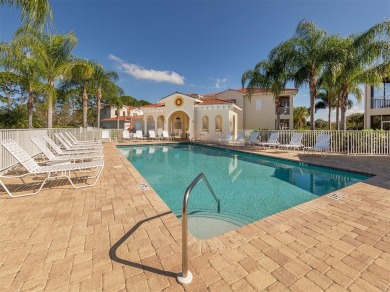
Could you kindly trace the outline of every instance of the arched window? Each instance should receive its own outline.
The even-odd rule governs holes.
[[[147,130],[154,130],[155,128],[155,124],[153,116],[148,116],[147,121]]]
[[[215,131],[218,132],[222,132],[222,118],[219,114],[217,117],[216,115],[215,122]]]
[[[208,116],[203,116],[202,119],[202,131],[204,132],[208,132],[209,130],[209,120]]]

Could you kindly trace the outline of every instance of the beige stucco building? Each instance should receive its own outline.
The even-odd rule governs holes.
[[[365,87],[365,97],[364,120],[364,127],[367,129],[377,129],[390,130],[390,78],[386,78],[381,86],[373,87],[375,86],[367,85]]]
[[[276,110],[280,111],[281,129],[293,129],[293,99],[297,93],[297,89],[287,89],[280,95],[280,104],[279,108],[275,109],[275,102],[272,94],[264,90],[255,90],[249,99],[245,89],[234,90],[230,89],[219,93],[202,95],[194,94],[185,94],[177,92],[161,99],[158,103],[141,107],[143,114],[143,130],[145,135],[150,130],[155,130],[159,136],[163,130],[167,130],[171,135],[177,138],[187,139],[192,138],[204,140],[214,140],[226,137],[229,132],[236,136],[240,130],[265,129],[275,129],[276,121]]]
[[[124,106],[119,110],[119,119],[117,115],[118,111],[115,107],[109,105],[105,105],[101,108],[100,115],[100,124],[102,128],[111,129],[126,129],[135,127],[135,124],[137,124],[138,128],[141,129],[143,128],[143,111],[138,108],[131,106]]]

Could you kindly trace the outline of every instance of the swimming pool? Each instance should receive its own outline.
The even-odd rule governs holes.
[[[220,213],[217,212],[217,206],[215,201],[204,183],[200,183],[193,189],[189,202],[189,231],[197,238],[206,239],[247,224],[350,185],[370,177],[365,175],[321,167],[258,155],[206,146],[182,143],[180,144],[154,145],[119,146],[120,150],[154,189],[176,216],[181,217],[182,202],[185,190],[198,174],[203,172],[220,200]]]

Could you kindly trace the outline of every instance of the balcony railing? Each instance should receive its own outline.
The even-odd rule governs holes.
[[[388,108],[390,107],[390,95],[388,95],[384,97],[375,97],[371,98],[371,109]]]
[[[278,111],[280,115],[290,115],[290,107],[286,107],[282,106],[277,108],[277,113]]]

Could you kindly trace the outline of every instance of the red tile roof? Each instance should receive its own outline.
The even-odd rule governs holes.
[[[203,102],[199,103],[196,104],[200,105],[204,105],[221,104],[233,104],[233,102],[219,99],[215,98],[211,99],[211,98],[209,99],[205,99],[201,101]]]
[[[132,119],[142,119],[143,117],[143,115],[139,115],[141,116],[132,116],[134,117],[126,116],[121,116],[119,117],[119,121],[130,121]],[[107,118],[101,120],[104,122],[113,121],[117,121],[117,117],[111,117],[113,118]]]
[[[150,108],[159,107],[163,107],[166,105],[162,103],[156,103],[158,104],[153,104],[145,105],[140,107],[141,109],[144,108]]]
[[[252,89],[254,90],[250,90],[254,93],[261,93],[266,92],[268,92],[266,91],[271,92],[271,89]],[[242,89],[236,89],[234,90],[240,92],[244,93],[248,93],[249,91],[248,89],[244,88]],[[287,88],[283,90],[284,92],[293,91],[297,91],[297,89],[289,88]]]

